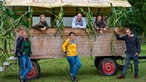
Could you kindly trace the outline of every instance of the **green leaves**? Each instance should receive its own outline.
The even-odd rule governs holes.
[[[109,21],[109,27],[112,28],[118,27],[121,28],[123,27],[123,22],[126,18],[127,20],[127,14],[132,11],[127,11],[127,9],[125,8],[114,8],[111,3],[112,14]]]
[[[120,27],[118,28],[126,27],[130,28],[134,30],[136,34],[141,35],[144,33],[142,32],[146,32],[146,28],[145,24],[146,20],[146,16],[145,16],[146,14],[145,9],[144,11],[146,1],[142,0],[138,1],[140,0],[127,0],[131,3],[132,7],[128,8],[114,8],[111,3],[112,15],[110,18],[108,27],[109,26],[111,28]]]
[[[61,34],[62,39],[64,36],[64,29],[63,16],[64,14],[63,7],[60,7],[60,11],[57,16],[55,14],[55,18],[56,17],[54,21],[54,25],[56,25],[56,22],[57,24],[57,30],[56,29],[55,35],[56,37],[57,32],[60,32]],[[58,21],[58,24],[57,22],[57,21]]]
[[[81,12],[87,17],[88,23],[87,25],[89,29],[88,30],[84,29],[87,34],[90,41],[89,44],[90,45],[89,48],[91,57],[92,59],[93,45],[93,40],[96,40],[96,29],[92,20],[93,14],[90,9],[90,7],[88,7],[88,12],[86,12],[82,9],[84,8],[80,8]]]
[[[22,22],[23,18],[30,12],[26,12],[21,15],[22,16],[18,16],[8,7],[6,7],[2,5],[0,5],[0,13],[1,11],[0,16],[0,54],[1,54],[0,58],[1,62],[7,61],[8,57],[12,54],[14,54],[14,38],[15,34],[14,31],[16,27],[22,24]]]

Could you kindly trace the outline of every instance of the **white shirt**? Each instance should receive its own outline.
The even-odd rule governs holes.
[[[77,23],[81,23],[77,21],[77,16],[75,16],[72,21],[72,28],[86,28],[86,22],[84,18],[82,16],[81,22],[82,20],[83,25],[75,24]]]

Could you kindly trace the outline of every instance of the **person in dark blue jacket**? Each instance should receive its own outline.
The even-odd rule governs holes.
[[[27,78],[26,79],[27,74],[31,71],[32,67],[32,64],[30,59],[31,49],[30,41],[28,40],[28,36],[27,32],[22,32],[22,35],[17,38],[16,44],[16,48],[15,57],[18,57],[19,64],[19,68],[20,82],[26,82]]]
[[[126,36],[122,36],[122,38],[118,33],[117,35],[117,31],[115,28],[115,33],[118,40],[124,40],[126,45],[126,52],[125,50],[126,55],[124,68],[121,75],[118,77],[116,78],[121,79],[123,79],[125,76],[127,70],[128,70],[130,63],[131,60],[135,61],[134,62],[134,78],[138,78],[138,56],[140,53],[140,43],[137,37],[136,35],[135,37],[134,33],[133,35],[130,29],[126,29],[125,33],[126,31]]]

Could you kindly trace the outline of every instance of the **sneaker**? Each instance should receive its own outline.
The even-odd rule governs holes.
[[[138,77],[138,75],[135,75],[134,78],[137,79]]]
[[[25,81],[23,76],[18,77],[20,78],[20,82],[27,82]]]
[[[71,82],[78,82],[78,79],[75,79]]]
[[[20,82],[24,82],[25,81],[21,78],[20,77]]]
[[[121,75],[122,76],[117,77],[117,79],[121,79],[125,78],[125,77]]]
[[[25,79],[23,78],[25,77],[21,76],[18,78]]]
[[[74,78],[72,74],[71,75],[70,73],[70,78],[73,82]]]

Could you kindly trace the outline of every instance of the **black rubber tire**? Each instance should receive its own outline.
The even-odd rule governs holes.
[[[33,66],[31,71],[28,73],[27,78],[29,80],[38,78],[40,75],[41,69],[40,71],[40,66],[36,61],[32,61],[32,66]]]
[[[98,65],[98,69],[101,74],[101,75],[106,76],[112,76],[116,74],[118,70],[118,66],[116,62],[116,61],[111,58],[104,58],[103,61],[102,59]]]
[[[99,62],[102,60],[98,60],[100,59],[96,57],[94,61],[94,64],[97,69],[98,69]]]

